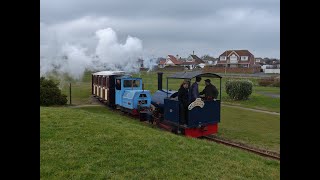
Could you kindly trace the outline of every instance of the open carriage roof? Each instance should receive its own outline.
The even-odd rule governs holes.
[[[166,78],[179,79],[190,79],[194,78],[198,76],[199,77],[207,77],[218,78],[222,78],[222,77],[214,73],[202,73],[202,71],[194,71],[190,72],[179,72],[169,76]]]

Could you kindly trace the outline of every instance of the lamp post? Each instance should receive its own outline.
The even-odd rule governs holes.
[[[70,99],[70,106],[72,104],[71,97],[71,82],[69,87]]]
[[[226,60],[225,69],[225,73],[226,75],[227,62],[227,50],[226,53],[226,57],[225,55]]]

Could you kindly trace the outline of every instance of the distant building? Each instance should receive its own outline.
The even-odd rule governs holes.
[[[263,58],[257,57],[259,58],[255,58],[255,63],[258,64],[265,64],[265,60]]]
[[[260,66],[260,64],[256,63],[255,59],[253,54],[247,50],[227,50],[220,55],[217,64],[217,66],[219,66],[231,68],[248,68],[258,66]]]
[[[169,55],[168,55],[166,59],[163,59],[159,61],[158,66],[159,68],[163,68],[167,66],[182,66],[188,69],[193,69],[197,67],[202,68],[204,67],[206,63],[202,59],[195,55],[191,55],[187,58],[181,58],[180,56],[176,55],[177,56]]]
[[[163,68],[167,66],[178,66],[183,62],[180,62],[180,61],[176,59],[176,57],[172,55],[168,55],[165,60],[160,60],[159,64],[158,65],[159,68]]]

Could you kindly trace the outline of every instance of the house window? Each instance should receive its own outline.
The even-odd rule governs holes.
[[[241,56],[241,60],[243,61],[247,61],[248,60],[248,56]],[[258,63],[258,60],[257,61]]]
[[[231,56],[230,59],[232,61],[237,61],[237,56]]]
[[[226,61],[226,56],[220,56],[220,61]]]
[[[234,55],[230,56],[230,63],[237,63],[237,56],[233,54]]]

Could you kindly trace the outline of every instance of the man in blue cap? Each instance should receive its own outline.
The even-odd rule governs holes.
[[[218,99],[217,98],[219,93],[217,89],[213,84],[212,86],[210,79],[206,79],[205,82],[206,86],[204,90],[203,91],[199,93],[199,95],[203,95],[203,94],[205,95],[205,99],[208,100]]]

